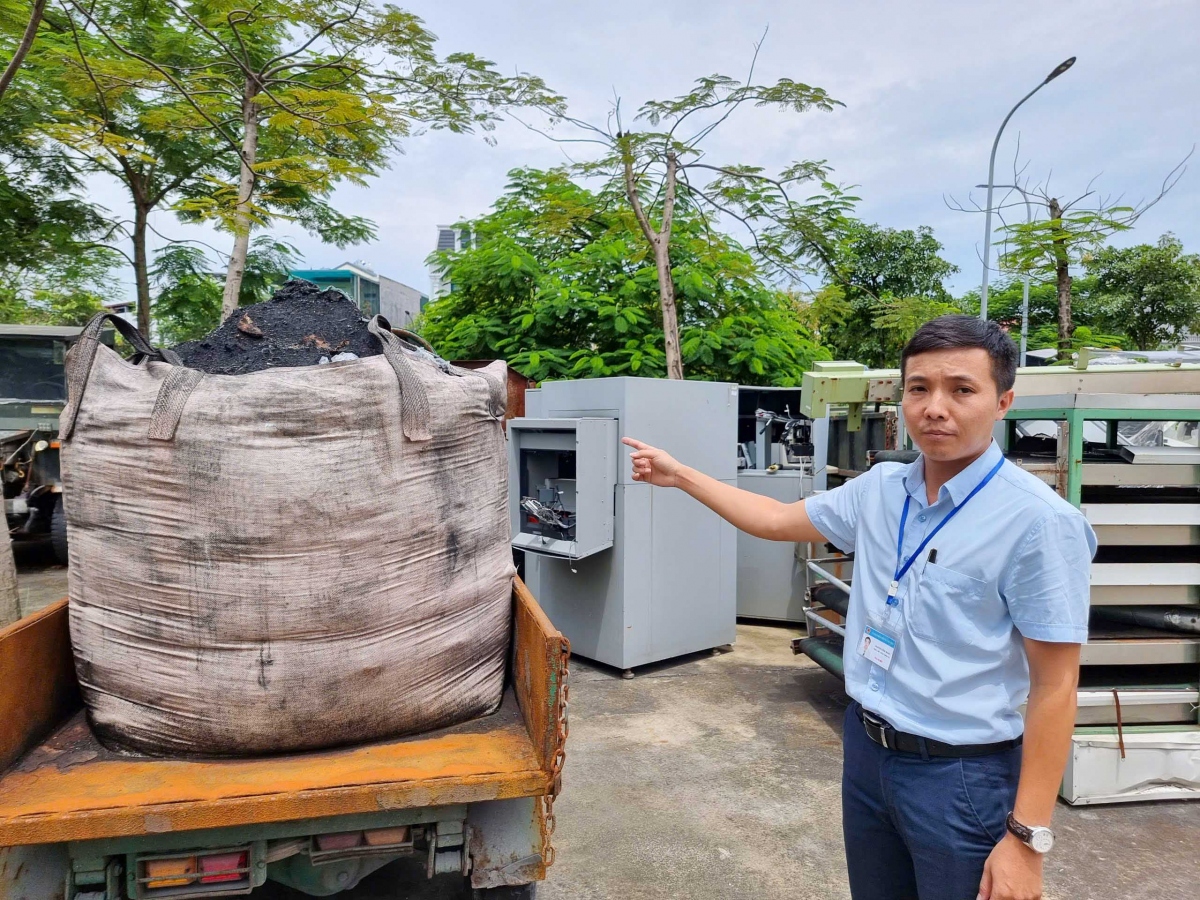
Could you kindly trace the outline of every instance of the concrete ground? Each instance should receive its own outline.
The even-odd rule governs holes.
[[[562,797],[558,802],[558,861],[540,895],[543,900],[645,898],[787,898],[791,900],[848,898],[840,822],[841,721],[846,702],[839,680],[790,652],[790,629],[741,624],[734,651],[717,657],[697,656],[623,682],[614,672],[575,661],[571,681],[571,731]],[[1200,875],[1200,803],[1185,802],[1072,808],[1060,802],[1055,818],[1058,845],[1045,864],[1047,900],[1186,900],[1197,897]]]
[[[571,677],[571,725],[563,793],[557,803],[557,862],[537,895],[543,900],[769,900],[840,900],[848,897],[840,830],[841,720],[846,701],[838,681],[808,661],[790,654],[791,629],[741,624],[734,651],[717,656],[702,654],[643,670],[629,682],[615,671],[574,659]],[[1060,803],[1054,821],[1059,843],[1046,864],[1045,897],[1055,900],[1193,900],[1200,884],[1200,803],[1177,802],[1073,808]],[[460,880],[444,876],[427,883],[415,861],[393,864],[363,881],[347,900],[455,900],[471,897]],[[52,556],[18,554],[23,603],[28,611],[65,594],[65,570],[51,565]],[[265,900],[299,900],[303,895],[271,883],[255,894]]]
[[[67,595],[67,568],[58,564],[48,539],[36,541],[20,541],[13,544],[14,557],[18,570],[19,605],[23,616],[38,610],[51,603],[61,599]]]

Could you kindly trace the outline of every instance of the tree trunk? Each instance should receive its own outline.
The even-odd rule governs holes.
[[[1069,273],[1069,256],[1065,238],[1057,238],[1052,241],[1055,264],[1058,304],[1058,346],[1060,359],[1068,359],[1072,348],[1072,340],[1074,329],[1072,321],[1071,295],[1072,279]],[[1062,209],[1057,199],[1052,198],[1047,202],[1052,224],[1057,230],[1061,230]]]
[[[255,99],[260,90],[260,83],[252,78],[248,78],[245,86],[242,107],[244,132],[241,153],[239,196],[235,217],[235,239],[227,274],[222,303],[222,320],[227,319],[238,306],[242,281],[244,276],[252,223],[251,218],[251,201],[255,185],[255,174],[253,169],[256,159],[259,126],[258,119],[259,113]]]
[[[4,548],[0,551],[0,628],[7,626],[21,618],[18,583],[10,534],[5,526]]]
[[[135,280],[137,296],[137,327],[147,339],[151,340],[151,299],[148,269],[149,269],[147,246],[148,210],[138,195],[140,191],[135,188],[135,215],[132,238],[134,254]]]
[[[680,380],[684,378],[681,356],[676,302],[672,276],[668,239],[661,236],[654,246],[654,252],[659,284],[668,378]]]
[[[35,0],[28,23],[20,43],[16,49],[14,55],[0,76],[0,98],[1,100],[23,62],[35,39],[37,31],[43,16],[47,0]]]
[[[662,311],[667,375],[669,379],[682,380],[684,376],[681,354],[677,312],[669,248],[674,206],[676,197],[677,157],[673,152],[668,152],[662,226],[657,233],[652,226],[638,196],[633,170],[633,158],[627,143],[622,148],[627,198],[654,255],[660,293],[660,306]]]

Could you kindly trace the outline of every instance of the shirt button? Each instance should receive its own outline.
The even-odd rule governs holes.
[[[918,516],[918,521],[923,523],[926,519],[926,515],[922,514]]]
[[[880,683],[872,681],[869,686],[871,690],[876,692],[880,690]]]

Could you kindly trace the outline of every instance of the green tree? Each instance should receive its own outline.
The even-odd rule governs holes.
[[[1167,342],[1178,339],[1183,331],[1200,326],[1200,255],[1184,253],[1182,244],[1172,233],[1161,235],[1156,244],[1143,244],[1126,248],[1105,247],[1084,261],[1087,271],[1094,277],[1105,324],[1130,336],[1135,349],[1152,350]]]
[[[116,292],[110,276],[114,260],[101,254],[84,254],[74,257],[56,256],[43,265],[18,271],[0,266],[0,321],[13,324],[81,326],[102,310],[104,299]]]
[[[1066,202],[1050,194],[1047,184],[1030,190],[1021,188],[1023,197],[1045,209],[1047,218],[1007,225],[1002,229],[1000,269],[1015,276],[1029,276],[1037,281],[1054,283],[1058,302],[1058,344],[1061,357],[1066,358],[1074,343],[1072,336],[1075,326],[1071,269],[1080,267],[1088,257],[1096,253],[1113,234],[1130,229],[1143,214],[1172,190],[1186,170],[1185,165],[1195,148],[1166,176],[1156,197],[1133,206],[1120,205],[1097,196],[1089,184],[1084,193]],[[1020,170],[1014,170],[1014,180],[1019,183]]]
[[[428,306],[417,327],[446,358],[500,357],[533,379],[621,375],[667,376],[657,264],[634,212],[610,184],[594,192],[572,181],[567,170],[520,170],[511,171],[509,187],[489,215],[465,224],[473,236],[470,248],[433,256],[454,289]],[[793,298],[763,281],[757,262],[735,242],[713,230],[705,214],[688,202],[677,202],[671,234],[672,277],[679,315],[681,357],[690,378],[757,384],[795,385],[814,359],[829,358],[801,322]]]
[[[1133,207],[1110,206],[1093,209],[1075,208],[1073,204],[1085,198],[1087,194],[1065,205],[1054,197],[1041,197],[1049,217],[1005,227],[1006,236],[1002,242],[1006,247],[999,260],[1002,270],[1021,275],[1027,274],[1040,282],[1051,282],[1055,285],[1057,302],[1058,344],[1060,355],[1065,357],[1073,346],[1072,335],[1075,327],[1072,305],[1072,266],[1080,267],[1085,257],[1097,251],[1111,234],[1129,229],[1138,213]]]
[[[79,170],[61,149],[36,131],[37,124],[48,120],[64,105],[60,85],[32,64],[17,65],[56,39],[45,7],[0,0],[0,59],[11,58],[3,78],[8,79],[0,108],[0,288],[4,295],[5,321],[63,322],[76,318],[69,311],[72,299],[92,295],[105,284],[107,271],[117,260],[102,247],[111,229],[105,211],[86,201]]]
[[[903,345],[923,322],[945,313],[961,311],[943,285],[946,278],[959,269],[941,256],[942,246],[927,226],[904,230],[852,221],[845,223],[833,251],[834,280],[814,296],[810,311],[821,341],[837,358],[853,359],[873,367],[897,366]]]
[[[1120,350],[1129,349],[1131,341],[1125,335],[1106,333],[1099,328],[1081,324],[1077,324],[1072,333],[1071,351],[1076,351],[1086,347],[1095,347]],[[1060,349],[1057,322],[1050,322],[1031,330],[1028,339],[1028,349]],[[1060,358],[1056,364],[1069,364],[1070,358]]]
[[[1072,320],[1076,329],[1087,329],[1089,334],[1096,333],[1116,340],[1107,341],[1105,346],[1128,343],[1127,339],[1106,314],[1104,298],[1098,293],[1096,278],[1088,273],[1071,278],[1071,300]],[[1029,316],[1030,348],[1043,349],[1055,344],[1042,342],[1046,333],[1057,335],[1059,303],[1056,283],[1032,281],[1030,285]],[[989,290],[989,317],[1006,327],[1016,340],[1020,332],[1023,284],[1020,280],[1011,279],[993,284]],[[979,291],[975,288],[954,301],[961,311],[975,316],[980,312]],[[1035,332],[1043,337],[1034,338]],[[1073,346],[1079,343],[1073,339]]]
[[[125,186],[133,217],[125,219],[106,214],[110,224],[99,242],[115,250],[127,238],[132,254],[125,256],[134,270],[139,328],[149,331],[151,302],[149,245],[151,212],[187,198],[211,192],[211,179],[221,172],[220,156],[234,151],[203,130],[188,127],[189,105],[163,89],[165,82],[160,72],[137,57],[152,58],[171,70],[185,70],[203,64],[202,48],[191,41],[168,7],[152,0],[93,0],[81,11],[78,4],[64,2],[61,9],[47,9],[42,37],[30,53],[25,69],[39,90],[54,97],[53,104],[43,103],[40,116],[28,123],[24,138],[62,155],[75,172],[105,175]],[[117,42],[131,53],[118,51]]]
[[[177,243],[158,250],[152,272],[154,283],[159,290],[154,302],[154,321],[160,341],[170,345],[201,338],[220,324],[222,316],[223,279],[216,275],[207,254],[198,247]],[[297,259],[295,248],[268,235],[260,235],[253,240],[248,252],[238,305],[244,306],[268,300],[275,288],[286,280]]]
[[[656,272],[668,378],[684,378],[682,326],[677,307],[673,232],[677,207],[685,204],[703,213],[703,221],[736,220],[749,231],[749,249],[768,274],[797,280],[812,272],[830,270],[833,235],[856,199],[830,181],[829,169],[823,161],[798,161],[772,176],[761,167],[742,164],[713,165],[706,156],[705,141],[746,104],[786,111],[831,111],[842,104],[822,89],[783,77],[773,84],[754,83],[754,72],[761,41],[756,46],[746,81],[719,74],[697,79],[691,91],[672,99],[646,101],[630,121],[623,116],[621,100],[617,99],[603,128],[572,117],[554,115],[575,128],[580,137],[566,139],[570,144],[595,144],[600,156],[572,167],[575,173],[606,178],[609,196],[624,199],[652,256]]]
[[[366,0],[260,0],[249,7],[238,0],[166,0],[160,5],[177,23],[191,50],[206,61],[198,66],[174,66],[138,49],[77,0],[69,1],[122,54],[156,71],[164,91],[190,110],[172,124],[182,131],[206,132],[232,150],[233,167],[206,192],[187,197],[175,207],[191,219],[214,221],[234,235],[223,294],[222,309],[226,316],[237,306],[252,232],[282,216],[340,246],[365,240],[375,234],[370,221],[340,214],[328,200],[337,184],[347,181],[362,184],[386,165],[401,140],[418,129],[445,129],[461,132],[491,128],[501,108],[533,102],[553,110],[559,101],[540,80],[524,74],[504,76],[489,62],[466,52],[439,57],[434,37],[414,14]]]

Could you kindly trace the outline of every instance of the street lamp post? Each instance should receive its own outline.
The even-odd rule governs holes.
[[[981,294],[981,306],[980,319],[987,321],[987,307],[991,238],[991,218],[995,159],[999,141],[1006,125],[1018,108],[1044,86],[1068,70],[1076,62],[1076,57],[1071,57],[1058,65],[1043,81],[1021,99],[1008,113],[1002,122],[994,140],[990,155],[985,220],[985,238],[983,252],[983,272]]]
[[[1022,367],[1026,365],[1029,316],[1030,275],[1027,270],[1023,277],[1023,291],[1020,348],[1019,363]],[[1026,191],[1018,185],[992,185],[996,187],[1007,189],[1015,189],[1022,195],[1027,211],[1027,224],[1032,223],[1033,216],[1032,211],[1032,204]],[[978,189],[986,185],[976,185]]]

